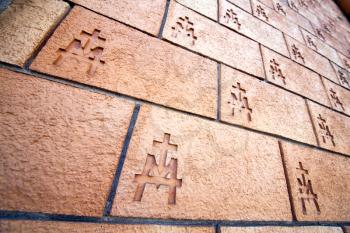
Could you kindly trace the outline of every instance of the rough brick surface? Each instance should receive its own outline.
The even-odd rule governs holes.
[[[228,126],[153,107],[143,106],[136,125],[123,169],[111,215],[122,216],[187,219],[273,220],[291,220],[291,215],[285,180],[276,140],[268,137]],[[169,167],[165,170],[161,167],[165,160],[177,164]],[[143,192],[142,185],[149,174],[150,179]],[[171,173],[165,177],[172,178],[167,181],[161,178],[167,171]],[[159,168],[152,166],[152,157],[159,164]],[[176,191],[170,191],[170,187],[176,187]],[[157,189],[156,184],[167,184],[162,185]],[[161,148],[160,142],[165,142]]]
[[[116,99],[87,92],[55,83],[0,69],[0,139],[1,143],[0,152],[1,156],[0,183],[0,209],[5,210],[14,210],[83,215],[101,215],[112,181],[133,108],[132,104]]]
[[[187,111],[211,117],[216,117],[216,101],[217,67],[216,63],[155,38],[151,37],[87,10],[76,6],[58,29],[41,52],[31,67],[32,69],[106,89]],[[105,38],[101,59],[103,63],[95,64],[96,71],[91,72],[91,64],[86,57],[80,56],[67,57],[58,63],[60,54],[59,50],[68,46],[83,30],[90,33],[96,29],[101,30],[101,37]],[[90,19],[82,22],[81,18]]]
[[[338,80],[335,80],[335,82],[340,84],[342,86],[348,89],[350,89],[350,80],[349,73],[344,69],[337,65],[333,63],[332,62],[333,67],[335,70]]]
[[[289,20],[284,16],[280,14],[274,10],[267,7],[261,3],[257,0],[252,0],[252,4],[253,12],[254,16],[255,16],[267,23],[273,26],[292,37],[301,42],[304,43],[303,37],[300,30],[299,29],[298,25]],[[284,40],[283,38],[283,41],[285,44]]]
[[[341,228],[337,227],[324,227],[312,226],[308,226],[306,227],[243,227],[222,227],[221,230],[222,233],[269,233],[273,232],[284,233],[343,233]]]
[[[252,10],[250,2],[245,0],[227,0],[230,2],[234,4],[244,10],[250,13],[252,12]]]
[[[13,233],[23,232],[48,233],[64,233],[68,232],[81,233],[94,233],[98,232],[109,233],[153,233],[162,233],[166,232],[177,233],[214,233],[214,229],[209,227],[191,227],[171,226],[149,225],[120,225],[116,224],[84,223],[62,222],[30,221],[18,221],[0,220],[0,232]]]
[[[330,103],[327,97],[327,94],[322,83],[320,76],[316,73],[302,66],[297,63],[274,52],[262,46],[262,49],[261,47],[265,67],[266,75],[268,81],[277,85],[283,88],[287,89],[330,107]]]
[[[222,65],[221,72],[221,120],[232,123],[283,136],[299,141],[316,145],[316,140],[305,102],[302,98],[286,91],[228,67]]]
[[[289,56],[288,50],[285,43],[282,32],[269,25],[258,19],[252,15],[237,7],[226,0],[220,0],[219,15],[219,22],[224,25],[266,46],[286,56]]]
[[[318,140],[321,147],[338,152],[344,153],[350,155],[350,130],[349,117],[339,113],[333,111],[329,109],[312,102],[308,101],[308,106],[309,104],[312,120],[313,120]]]
[[[174,2],[171,2],[168,16],[163,35],[164,38],[194,51],[210,57],[229,65],[257,76],[262,77],[263,73],[261,57],[259,50],[258,43],[240,35],[227,28],[220,26],[216,23],[188,9],[181,5]],[[194,30],[188,29],[190,33],[181,30],[181,27],[188,27]]]
[[[327,93],[333,109],[337,110],[338,111],[343,112],[349,115],[350,115],[350,92],[342,87],[331,82],[325,79],[323,79]]]
[[[0,60],[2,61],[20,66],[24,65],[45,38],[45,37],[55,26],[69,8],[68,4],[62,1],[56,0],[46,0],[48,1],[34,0],[29,1],[23,0],[14,0],[12,4],[2,13],[0,15],[0,39],[1,43],[0,48]]]
[[[102,1],[98,0],[71,0],[75,3],[79,4],[92,10],[132,26],[140,29],[149,33],[156,35],[159,33],[160,27],[166,4],[166,0],[139,0],[135,1],[123,0],[106,0]],[[84,19],[88,24],[89,18]],[[101,28],[102,31],[105,28]]]
[[[288,45],[291,57],[291,59],[299,63],[332,80],[336,79],[336,75],[328,59],[322,56],[311,49],[309,48],[305,45],[299,42],[288,36],[286,36],[287,45]]]
[[[189,8],[193,9],[193,10],[198,12],[216,21],[218,16],[218,1],[216,0],[175,0],[179,3],[184,5]]]
[[[349,175],[350,158],[335,155],[330,153],[307,147],[286,142],[282,142],[283,153],[289,182],[296,215],[297,219],[301,221],[316,221],[320,220],[327,221],[348,221],[350,217],[350,206],[344,203],[350,203],[350,173]]]

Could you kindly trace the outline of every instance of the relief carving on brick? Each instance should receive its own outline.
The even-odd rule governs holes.
[[[348,70],[349,68],[350,70],[350,65],[348,61],[349,60],[343,59],[344,64]]]
[[[340,70],[338,70],[338,76],[340,80],[341,84],[341,85],[346,86],[349,88],[350,88],[350,86],[349,82],[346,77],[344,73]]]
[[[304,64],[305,64],[304,56],[303,58],[301,51],[300,53],[299,47],[298,49],[294,43],[291,47],[292,49],[292,53],[294,57],[295,60],[301,59]]]
[[[272,75],[272,77],[275,81],[275,79],[279,79],[284,83],[282,84],[286,85],[286,77],[284,76],[280,67],[280,65],[275,59],[271,59],[273,60],[270,60],[270,69],[269,71]]]
[[[313,40],[312,39],[309,35],[306,35],[307,41],[307,45],[308,43],[309,47],[314,48],[317,52],[317,47]]]
[[[327,120],[320,115],[322,114],[319,114],[317,118],[318,122],[318,131],[322,139],[322,142],[325,144],[331,143],[334,147],[335,145],[335,143],[333,134],[332,134],[330,129],[328,125],[327,124]]]
[[[172,36],[176,38],[180,35],[182,36],[190,39],[192,45],[195,45],[195,41],[197,40],[197,36],[195,35],[194,24],[194,23],[190,21],[189,17],[185,16],[186,17],[179,17],[176,22],[174,26],[170,28],[173,30],[172,35]]]
[[[297,6],[293,0],[289,0],[289,6],[294,10],[298,12],[299,10]]]
[[[287,15],[285,10],[283,8],[281,4],[280,3],[276,3],[276,8],[277,12],[279,12],[286,16]]]
[[[259,17],[262,17],[266,20],[264,21],[269,21],[269,19],[266,13],[264,8],[260,5],[257,5],[256,9],[256,13],[257,13]]]
[[[225,15],[222,17],[224,18],[226,23],[229,24],[232,22],[234,24],[236,24],[237,28],[237,30],[240,30],[241,26],[241,23],[239,21],[238,16],[234,11],[233,9],[227,9]]]
[[[74,38],[68,45],[66,48],[59,48],[57,52],[59,54],[53,64],[60,66],[63,62],[75,59],[76,60],[89,64],[89,67],[86,73],[90,76],[94,75],[98,66],[101,66],[105,64],[105,60],[102,60],[102,55],[106,38],[104,38],[100,35],[101,31],[95,28],[92,33],[82,30],[78,37]]]
[[[136,174],[134,180],[137,184],[137,186],[134,197],[133,201],[141,201],[146,186],[151,184],[156,185],[157,189],[162,185],[169,187],[168,196],[168,204],[176,204],[176,188],[180,188],[182,185],[182,179],[177,179],[177,171],[178,163],[177,158],[172,157],[167,164],[168,151],[176,152],[178,148],[178,145],[171,143],[171,134],[165,133],[162,141],[153,140],[153,147],[157,152],[159,156],[159,162],[157,165],[156,155],[151,154],[147,154],[146,161],[143,170],[140,174]]]
[[[318,38],[322,40],[324,43],[326,39],[325,38],[323,31],[321,29],[317,28],[318,29],[314,29],[316,30],[316,34]]]
[[[336,108],[338,110],[343,111],[345,110],[343,104],[340,99],[337,95],[337,94],[331,87],[329,90],[330,94],[330,98],[335,109]]]
[[[248,97],[246,96],[247,90],[243,88],[239,82],[236,82],[238,83],[232,85],[230,92],[230,97],[227,103],[231,106],[232,110],[232,116],[234,116],[238,113],[246,115],[246,118],[249,122],[252,121],[252,108],[249,106]]]
[[[318,196],[314,191],[312,185],[312,183],[309,177],[310,175],[308,170],[304,168],[302,162],[299,162],[298,167],[296,168],[298,175],[297,179],[298,191],[298,198],[300,202],[302,209],[303,214],[306,215],[310,214],[310,209],[313,209],[316,214],[320,214],[320,208],[318,202]]]

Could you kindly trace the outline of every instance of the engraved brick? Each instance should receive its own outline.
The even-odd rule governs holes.
[[[350,118],[346,116],[324,107],[315,103],[308,101],[309,106],[312,120],[313,121],[319,145],[324,148],[334,151],[350,155],[350,123]]]
[[[218,1],[216,0],[177,0],[177,2],[184,5],[189,8],[193,9],[193,10],[202,14],[216,21],[218,16]]]
[[[303,29],[301,29],[307,46],[325,57],[339,65],[343,64],[342,63],[337,54],[336,50],[324,42],[322,41],[312,34]],[[331,78],[335,78],[333,75]]]
[[[252,12],[252,10],[251,6],[250,1],[244,0],[227,0],[230,2],[236,5],[242,9],[250,13]]]
[[[70,14],[53,35],[35,60],[31,68],[42,72],[113,91],[168,106],[210,117],[215,117],[216,111],[217,66],[215,62],[170,44],[137,31],[80,7],[75,7]],[[99,33],[101,45],[103,49],[99,54],[100,60],[91,60],[86,56],[72,55],[75,49],[70,49],[71,44],[76,42],[77,38],[81,37],[83,32],[88,39],[92,33]],[[95,42],[86,47],[97,46],[99,41]],[[89,21],[82,21],[81,18],[89,18]],[[78,49],[81,46],[78,41]]]
[[[306,97],[323,104],[330,107],[329,99],[328,101],[327,95],[319,75],[293,61],[278,54],[262,46],[262,51],[265,68],[266,72],[266,76],[268,81]]]
[[[290,37],[286,35],[286,39],[289,49],[292,60],[293,60],[299,63],[332,80],[333,80],[337,77],[328,59],[317,53],[305,45]]]
[[[337,82],[336,80],[335,82],[340,84],[342,86],[348,89],[350,89],[350,80],[349,73],[344,69],[337,65],[333,63],[332,64],[333,68],[334,67],[336,74],[338,78]]]
[[[262,227],[221,227],[221,233],[269,233],[273,232],[284,233],[316,233],[314,232],[321,233],[343,233],[341,228],[339,227],[328,227],[312,226],[290,227],[275,227],[266,226]]]
[[[165,8],[166,2],[165,0],[139,0],[135,1],[123,0],[102,0],[104,1],[96,0],[72,0],[73,2],[88,8],[94,11],[102,14],[135,27],[152,34],[156,36],[159,32],[161,23]]]
[[[289,56],[288,50],[283,36],[282,32],[269,25],[258,19],[252,15],[237,7],[226,0],[220,0],[219,15],[219,22],[224,25],[270,48],[286,56]]]
[[[276,140],[272,138],[241,129],[154,107],[142,106],[130,144],[112,210],[112,215],[123,216],[181,219],[265,220],[291,220],[291,215],[286,186]]]
[[[304,43],[304,41],[300,30],[297,24],[295,24],[289,20],[284,16],[278,13],[274,10],[267,7],[266,7],[257,0],[253,0],[252,2],[253,14],[260,19],[273,26],[290,36],[303,43]],[[263,9],[264,13],[264,14],[261,13],[261,9]]]
[[[105,202],[108,195],[132,112],[133,105],[125,101],[92,93],[2,69],[0,69],[0,152],[1,156],[0,183],[0,209],[5,210],[13,210],[94,216],[102,214]]]
[[[346,114],[350,115],[350,92],[342,87],[331,82],[325,79],[323,79],[327,93],[333,109],[346,113]]]
[[[305,102],[302,98],[296,95],[240,72],[222,65],[221,72],[221,89],[221,119],[226,122],[237,124],[278,135],[287,137],[299,141],[316,145],[316,140]]]
[[[342,67],[345,68],[349,73],[350,71],[350,59],[342,54],[343,53],[338,52],[338,54],[342,62]]]
[[[81,233],[94,233],[98,232],[111,233],[117,233],[121,232],[126,233],[161,233],[165,232],[178,233],[215,233],[215,230],[211,227],[191,227],[173,226],[151,225],[130,225],[112,224],[90,223],[61,222],[43,221],[33,221],[19,220],[15,221],[7,220],[0,220],[0,232],[15,233],[19,232],[54,233],[68,232]]]
[[[272,9],[273,9],[274,5],[273,6],[273,1],[271,0],[256,0],[259,2]],[[254,8],[253,6],[252,8]]]
[[[348,221],[350,218],[350,206],[344,203],[350,203],[350,175],[349,170],[350,162],[350,158],[337,155],[317,149],[291,143],[287,142],[282,142],[282,148],[285,166],[289,184],[290,184],[291,196],[297,220],[302,221]]]
[[[220,25],[186,8],[179,4],[172,1],[170,5],[167,21],[165,25],[163,34],[164,38],[199,53],[217,60],[234,67],[245,71],[256,76],[263,77],[263,73],[261,57],[259,50],[258,43],[240,35],[225,27]]]
[[[0,48],[0,60],[2,61],[20,66],[24,66],[25,62],[30,58],[35,51],[40,45],[47,35],[55,26],[69,8],[68,4],[62,1],[54,0],[49,0],[45,1],[39,0],[33,0],[29,2],[25,0],[14,0],[5,11],[0,14],[0,39],[1,43]]]

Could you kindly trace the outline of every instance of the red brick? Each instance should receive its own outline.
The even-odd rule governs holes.
[[[94,233],[98,232],[109,233],[121,233],[119,232],[128,233],[162,233],[166,232],[177,233],[213,233],[215,232],[214,228],[210,227],[191,227],[173,226],[151,225],[131,225],[92,223],[61,222],[41,221],[29,221],[21,220],[17,221],[5,220],[0,220],[0,232],[14,233],[21,232],[50,233],[75,232],[73,233]]]
[[[343,64],[342,63],[337,54],[336,50],[324,42],[319,39],[315,36],[303,29],[301,29],[304,36],[305,41],[307,46],[332,61],[339,65]]]
[[[112,0],[71,0],[75,3],[112,18],[145,31],[154,35],[156,35],[159,33],[160,27],[166,4],[166,0],[136,0],[138,1],[120,0],[116,1]],[[89,18],[84,19],[88,25],[89,22]],[[105,30],[104,26],[101,30]]]
[[[257,0],[252,0],[253,14],[260,19],[271,25],[290,36],[303,43],[304,43],[303,37],[300,30],[298,25],[293,23],[284,16],[278,13],[274,10],[267,7],[266,7]],[[264,13],[264,14],[261,13],[261,9],[263,9]]]
[[[312,120],[314,124],[319,144],[319,146],[330,150],[350,155],[350,118],[346,116],[312,102],[308,101],[309,106]]]
[[[0,39],[1,43],[0,50],[0,60],[2,61],[20,66],[24,66],[25,62],[29,59],[45,39],[45,38],[69,9],[69,5],[63,1],[51,0],[44,1],[40,0],[33,0],[29,1],[21,0],[14,0],[5,11],[0,13]]]
[[[163,34],[164,38],[175,43],[194,51],[222,62],[226,64],[245,71],[256,76],[263,77],[263,71],[261,57],[259,50],[258,43],[251,40],[236,33],[231,30],[212,21],[179,4],[172,1],[170,5],[167,21],[165,25]],[[177,28],[178,22],[185,26],[187,19],[190,23],[193,33],[185,33]]]
[[[214,62],[165,42],[137,31],[80,7],[75,7],[70,14],[57,30],[32,64],[31,69],[109,90],[172,107],[210,117],[216,117],[216,104],[217,66]],[[103,63],[97,64],[95,73],[89,72],[89,60],[84,57],[76,56],[70,59],[68,58],[57,64],[60,49],[66,49],[71,42],[78,38],[82,30],[91,33],[96,29],[101,30],[101,37],[105,38],[104,48],[101,58]],[[83,18],[89,19],[88,21],[80,20]]]
[[[335,70],[336,74],[338,78],[339,79],[335,82],[338,83],[342,86],[348,89],[350,89],[350,80],[349,73],[344,69],[337,65],[333,63],[332,64],[332,65]]]
[[[189,8],[193,9],[193,10],[202,14],[214,20],[215,21],[217,21],[218,15],[218,1],[216,0],[177,0],[177,2]]]
[[[327,93],[333,109],[343,112],[349,115],[350,115],[350,92],[344,88],[329,81],[325,79],[323,79]]]
[[[316,140],[306,105],[304,99],[296,95],[240,72],[222,65],[221,72],[221,119],[226,122],[237,124],[278,135],[287,137],[299,141],[316,145]]]
[[[0,192],[0,205],[2,210],[14,210],[83,215],[101,215],[109,192],[133,108],[133,105],[125,101],[88,92],[70,87],[12,72],[0,68],[0,143],[1,164],[0,175],[1,179]]]
[[[183,219],[203,219],[242,220],[291,220],[291,215],[285,180],[277,143],[275,139],[241,129],[154,107],[142,106],[129,147],[111,214],[117,216]],[[157,175],[167,154],[166,165],[172,179],[165,179],[173,184],[176,191],[169,191],[170,187],[162,184],[158,189],[155,184],[161,184],[165,176]],[[171,149],[164,153],[160,152],[154,145],[160,146],[156,143],[170,140]],[[148,183],[142,193],[142,179],[146,179],[146,170],[142,171],[157,165],[152,162],[160,163],[158,171],[156,166],[150,171]],[[150,165],[145,167],[145,162]]]
[[[316,149],[300,145],[284,142],[282,142],[282,146],[285,164],[293,202],[297,220],[302,221],[348,221],[350,218],[350,206],[344,203],[350,203],[350,175],[349,171],[350,162],[350,158],[337,155]]]
[[[343,233],[341,228],[339,227],[326,227],[314,226],[310,226],[282,227],[275,227],[265,226],[263,227],[221,227],[221,233],[269,233],[273,232],[284,233],[316,233],[314,232],[321,233]]]
[[[288,36],[286,36],[287,45],[288,45],[292,60],[293,60],[305,66],[326,77],[332,80],[336,79],[336,75],[328,59],[322,56],[314,51],[303,44]]]
[[[226,0],[220,0],[219,15],[219,22],[224,25],[266,46],[286,56],[290,56],[289,55],[282,32],[267,24],[250,14],[232,4]],[[232,18],[233,17],[237,17],[237,20]]]
[[[292,91],[308,98],[323,104],[330,107],[330,103],[327,97],[327,94],[322,83],[320,76],[316,73],[302,66],[297,63],[274,52],[262,46],[262,51],[265,68],[266,72],[266,76],[268,81],[284,88]],[[280,69],[281,73],[285,79],[285,84],[282,79],[280,74],[278,77],[278,69]],[[273,61],[275,61],[275,65]]]

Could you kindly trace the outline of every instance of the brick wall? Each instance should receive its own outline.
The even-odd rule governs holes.
[[[341,233],[350,231],[350,25],[332,0],[136,0],[74,0],[70,1],[48,0],[14,0],[0,16],[0,232],[114,232],[269,233]]]

